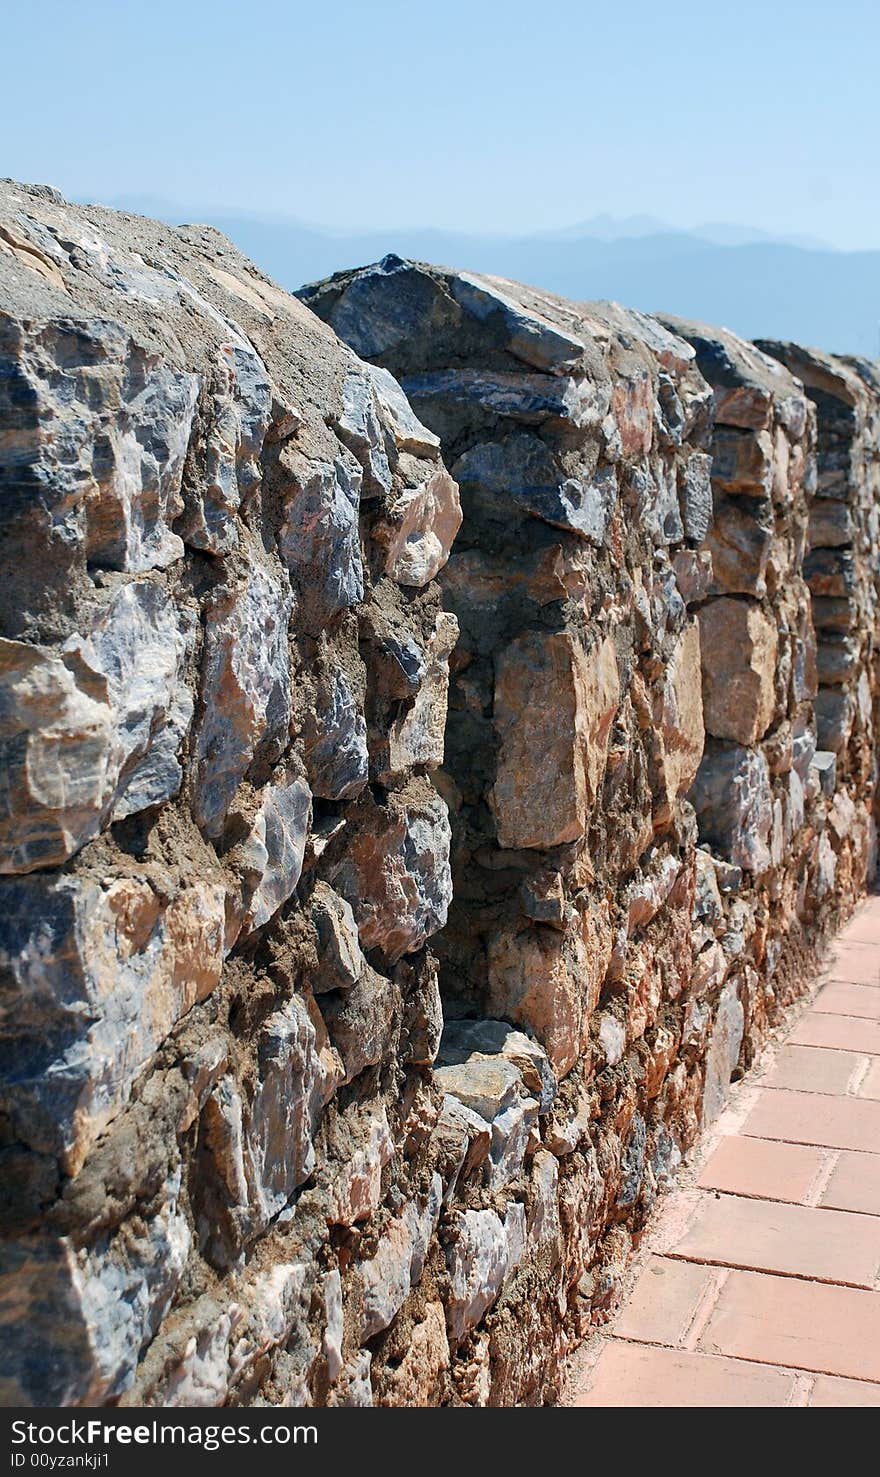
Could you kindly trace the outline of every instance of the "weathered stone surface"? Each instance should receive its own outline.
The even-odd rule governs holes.
[[[376,1211],[381,1201],[382,1192],[381,1179],[382,1171],[392,1158],[395,1149],[384,1104],[376,1116],[368,1115],[365,1124],[361,1122],[358,1146],[350,1154],[342,1172],[337,1175],[332,1190],[328,1212],[328,1223],[333,1224],[352,1225],[367,1218]]]
[[[217,880],[200,880],[190,887],[176,886],[168,875],[148,871],[106,878],[104,884],[72,876],[13,879],[5,882],[1,958],[14,987],[7,990],[3,1004],[3,1098],[18,1139],[36,1149],[58,1155],[69,1173],[77,1172],[93,1142],[126,1103],[134,1081],[179,1019],[218,985],[222,965],[225,915],[225,891]]]
[[[366,366],[355,360],[347,367],[342,388],[342,409],[335,421],[335,429],[359,462],[363,473],[365,497],[380,497],[389,493],[392,485],[392,473],[383,429],[380,423],[374,376]]]
[[[509,1268],[509,1249],[504,1224],[492,1210],[469,1210],[458,1214],[454,1234],[447,1254],[451,1283],[451,1295],[447,1310],[447,1324],[451,1341],[458,1342],[474,1327],[498,1295]]]
[[[449,677],[449,659],[458,639],[459,631],[457,618],[442,610],[437,616],[421,664],[419,686],[412,700],[391,723],[387,737],[387,758],[377,764],[378,777],[386,784],[405,775],[412,768],[436,769],[443,763]]]
[[[352,798],[363,790],[369,779],[369,760],[367,726],[360,697],[351,676],[340,666],[334,665],[328,672],[325,668],[318,674],[314,709],[307,713],[304,724],[303,743],[305,764],[313,794],[324,799],[341,800]]]
[[[405,587],[422,587],[435,577],[447,562],[453,541],[461,525],[462,517],[457,484],[443,468],[430,472],[426,480],[409,487],[389,500],[386,506],[386,519],[376,527],[374,536],[385,548],[384,573]]]
[[[685,627],[675,647],[665,674],[659,710],[658,732],[662,742],[661,762],[666,796],[671,803],[688,790],[698,770],[705,744],[704,707],[701,680],[701,640],[702,626],[691,620]]]
[[[362,475],[354,460],[341,454],[332,462],[309,462],[296,447],[285,448],[281,457],[282,466],[289,478],[285,491],[284,514],[279,547],[281,555],[291,575],[299,602],[299,617],[308,631],[317,632],[339,613],[364,599],[364,576],[358,529],[359,504]]]
[[[445,434],[463,418],[476,428],[488,420],[504,418],[521,425],[541,425],[551,421],[580,432],[600,422],[600,397],[585,390],[583,383],[568,377],[461,368],[436,373],[410,376],[403,381],[402,387],[412,404]]]
[[[762,873],[770,864],[769,838],[772,821],[772,795],[766,758],[758,751],[737,746],[724,747],[714,744],[708,747],[690,795],[700,824],[701,838],[720,851],[723,858],[751,873]]]
[[[182,527],[187,544],[217,554],[228,553],[240,543],[236,515],[256,494],[261,484],[260,455],[272,415],[273,393],[266,366],[247,339],[232,329],[230,343],[224,345],[217,356],[217,371],[211,378],[207,428],[203,448],[204,476],[184,485],[185,512]]]
[[[292,601],[282,579],[257,563],[237,585],[222,588],[208,613],[202,679],[203,714],[195,735],[193,770],[195,818],[207,837],[220,838],[236,790],[257,756],[270,764],[285,750],[290,715],[290,681],[287,637]]]
[[[764,735],[773,716],[775,704],[775,682],[778,648],[777,628],[764,610],[751,602],[724,598],[707,602],[699,611],[700,644],[703,656],[703,707],[707,731],[716,737],[734,740],[743,745],[753,744]]]
[[[332,1043],[342,1059],[344,1070],[343,1083],[349,1083],[368,1067],[374,1066],[384,1058],[389,1044],[397,1039],[401,1027],[403,1008],[400,988],[365,964],[358,981],[338,995],[328,996],[321,1000],[321,1011]]]
[[[537,928],[514,933],[503,932],[490,939],[488,949],[487,999],[492,1012],[524,1025],[534,1033],[543,1046],[557,1080],[569,1072],[584,1048],[591,1014],[611,958],[612,940],[606,917],[598,910],[576,915],[565,933]]]
[[[680,494],[683,528],[686,537],[698,543],[705,539],[712,520],[713,499],[711,478],[712,458],[704,452],[695,452],[689,457],[681,479]]]
[[[737,993],[736,982],[732,979],[725,986],[721,994],[707,1053],[701,1111],[703,1124],[708,1125],[717,1117],[729,1096],[731,1076],[737,1064],[744,1031],[744,1012]]]
[[[190,1250],[190,1229],[178,1205],[179,1172],[165,1184],[156,1214],[127,1221],[114,1236],[101,1238],[93,1247],[77,1251],[67,1238],[35,1239],[4,1245],[4,1271],[0,1279],[0,1317],[5,1355],[0,1366],[0,1397],[5,1405],[65,1405],[101,1402],[120,1393],[131,1380],[142,1346],[155,1332],[173,1295]],[[22,1319],[23,1296],[30,1312]],[[54,1355],[46,1364],[46,1349]]]
[[[615,649],[609,637],[587,654],[568,634],[527,633],[512,644],[498,657],[495,692],[495,720],[501,742],[497,776],[492,796],[500,846],[546,848],[582,837],[604,773],[610,729],[621,697]],[[536,774],[535,755],[544,756]]]
[[[424,1318],[412,1329],[408,1346],[403,1358],[391,1375],[388,1403],[393,1405],[423,1407],[437,1404],[439,1400],[440,1382],[451,1361],[442,1302],[427,1302]]]
[[[445,922],[451,894],[449,859],[450,832],[446,805],[425,782],[414,782],[405,790],[389,796],[387,805],[380,810],[370,802],[358,809],[365,822],[351,839],[348,855],[333,878],[336,886],[351,903],[358,925],[361,942],[365,949],[378,949],[390,963],[418,949]]]
[[[301,778],[285,779],[265,787],[250,833],[245,843],[241,864],[250,893],[242,925],[243,935],[263,926],[291,896],[300,878],[311,816],[312,795],[308,785]]]
[[[319,970],[312,980],[312,987],[315,993],[323,993],[330,990],[351,988],[360,978],[365,967],[357,927],[350,904],[324,882],[319,881],[314,890],[310,905],[311,916],[317,932],[319,952]]]
[[[10,572],[0,591],[0,631],[11,667],[3,853],[31,875],[6,878],[0,1231],[17,1250],[2,1300],[16,1322],[12,1397],[164,1405],[538,1404],[556,1397],[559,1352],[610,1309],[634,1237],[739,1063],[746,1066],[808,972],[809,953],[862,887],[873,848],[875,616],[880,375],[870,366],[773,345],[769,357],[725,331],[659,321],[613,304],[572,304],[535,289],[392,258],[302,294],[376,362],[368,365],[209,227],[168,228],[9,184],[0,187],[1,516]],[[723,662],[698,637],[715,620]]]
[[[208,1257],[222,1267],[234,1259],[241,1245],[265,1229],[315,1167],[314,1138],[323,1110],[345,1075],[339,1056],[331,1049],[320,1013],[307,998],[294,996],[262,1025],[256,1040],[255,1080],[249,1092],[242,1093],[232,1075],[223,1078],[208,1097],[203,1113],[202,1133],[212,1175],[205,1183],[197,1223]]]
[[[617,481],[613,469],[606,468],[588,482],[566,476],[545,443],[537,436],[521,432],[502,441],[479,444],[464,454],[454,467],[455,476],[464,488],[473,487],[481,495],[494,501],[498,518],[504,518],[504,504],[509,501],[541,520],[572,532],[593,543],[602,545],[618,492]]]
[[[376,1256],[360,1265],[359,1272],[362,1284],[361,1319],[361,1337],[367,1339],[389,1325],[398,1311],[413,1285],[421,1276],[429,1243],[438,1220],[442,1202],[442,1183],[436,1173],[432,1178],[429,1194],[424,1201],[408,1203],[402,1215],[391,1220],[385,1227]]]
[[[96,615],[86,636],[72,636],[60,651],[13,641],[0,643],[0,732],[6,771],[0,825],[0,872],[26,872],[65,861],[112,820],[173,798],[181,786],[182,770],[177,755],[193,713],[193,699],[183,683],[183,669],[192,644],[193,622],[187,611],[176,610],[160,586],[141,580],[123,587],[104,611]]]
[[[368,370],[376,397],[389,423],[397,449],[418,456],[434,457],[440,451],[440,441],[438,436],[419,421],[404,390],[387,371],[377,366],[369,365]]]
[[[539,1099],[541,1110],[546,1111],[550,1106],[556,1093],[556,1083],[545,1053],[539,1044],[523,1033],[512,1029],[506,1021],[486,1019],[475,1020],[453,1019],[445,1023],[438,1059],[438,1066],[499,1056],[513,1063],[519,1070],[524,1084],[530,1093]]]
[[[67,315],[47,324],[3,314],[0,349],[8,365],[10,393],[4,404],[4,423],[17,434],[2,457],[5,476],[14,497],[4,514],[4,534],[9,538],[9,610],[19,612],[50,608],[53,595],[63,596],[64,577],[78,564],[137,573],[169,565],[183,554],[182,542],[169,526],[182,510],[181,479],[198,389],[196,376],[152,357],[118,323]],[[44,561],[44,590],[31,594],[33,560]]]

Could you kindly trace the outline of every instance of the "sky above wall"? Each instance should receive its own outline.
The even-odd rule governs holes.
[[[146,6],[107,0],[45,0],[40,6],[8,6],[3,17],[4,78],[0,98],[4,173],[54,185],[70,197],[108,202],[133,196],[289,217],[346,230],[408,224],[471,232],[529,233],[566,228],[605,212],[618,218],[645,213],[684,229],[718,221],[742,223],[779,235],[812,237],[846,249],[880,248],[880,131],[877,108],[879,0],[737,0],[636,0],[546,4],[521,0],[333,0],[333,4],[271,0],[249,7],[240,0],[153,0]]]

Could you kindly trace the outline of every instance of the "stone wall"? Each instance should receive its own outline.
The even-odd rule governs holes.
[[[6,184],[0,194],[0,453],[6,557],[0,595],[0,729],[7,777],[0,802],[0,1156],[3,1184],[0,1400],[29,1404],[508,1404],[553,1399],[560,1355],[607,1311],[653,1200],[786,1003],[806,984],[816,948],[859,893],[872,860],[879,401],[876,369],[774,345],[764,354],[725,333],[392,259],[289,297],[215,232],[71,206],[51,191]]]

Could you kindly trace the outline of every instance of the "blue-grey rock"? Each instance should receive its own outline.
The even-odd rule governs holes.
[[[247,880],[249,895],[242,927],[242,936],[263,926],[292,895],[301,875],[312,810],[312,792],[304,780],[299,777],[268,784],[261,793],[259,806],[243,851],[241,864]]]
[[[384,497],[391,491],[392,479],[385,433],[379,416],[375,384],[369,369],[354,361],[345,376],[342,388],[342,411],[334,421],[334,426],[342,440],[360,464],[363,475],[362,494],[363,498]]]
[[[369,779],[369,757],[367,743],[367,727],[360,700],[349,677],[342,667],[336,667],[318,685],[314,714],[307,715],[304,732],[304,755],[311,788],[316,796],[332,800],[353,798],[363,790]]]
[[[65,861],[112,821],[172,798],[180,789],[182,774],[178,753],[192,717],[194,700],[185,683],[185,665],[193,643],[195,621],[191,611],[171,602],[162,586],[142,579],[121,587],[105,609],[97,611],[86,634],[71,636],[61,649],[0,640],[0,748],[4,762],[4,782],[0,788],[0,872],[25,872]]]
[[[297,451],[284,449],[281,456],[282,466],[291,479],[285,491],[284,518],[279,545],[280,554],[289,571],[298,600],[298,620],[307,632],[316,636],[341,611],[358,604],[364,597],[364,574],[359,535],[359,516],[362,473],[353,456],[343,451],[332,461],[311,461]]]
[[[688,458],[680,485],[681,509],[685,536],[696,543],[701,543],[706,535],[712,518],[713,500],[711,477],[712,457],[702,452],[694,452]]]
[[[720,851],[722,858],[758,875],[770,867],[771,857],[769,845],[773,811],[769,772],[766,759],[761,751],[733,745],[723,745],[713,741],[709,743],[689,797],[697,815],[701,840]]]
[[[217,839],[223,834],[226,818],[237,789],[257,755],[272,764],[287,746],[290,715],[290,682],[287,630],[293,602],[285,580],[262,565],[254,562],[248,575],[216,592],[207,616],[201,680],[202,716],[195,734],[193,765],[193,813],[205,836]]]
[[[373,365],[366,366],[371,379],[376,399],[385,419],[397,450],[421,457],[436,458],[440,450],[440,438],[431,430],[419,421],[402,387],[386,369]]]
[[[251,344],[237,331],[231,332],[230,343],[221,350],[208,406],[208,425],[197,480],[184,488],[185,514],[181,524],[182,535],[191,546],[216,554],[226,553],[237,546],[240,539],[235,515],[254,495],[261,483],[259,459],[271,418],[273,395],[267,369]]]
[[[502,290],[495,280],[462,272],[453,274],[449,284],[452,295],[470,316],[482,323],[498,318],[503,326],[505,346],[515,357],[539,370],[561,372],[572,368],[583,358],[584,344],[579,338],[565,332],[535,312],[529,312]]]
[[[544,442],[529,433],[517,433],[499,442],[480,443],[465,453],[454,466],[454,475],[463,487],[472,486],[493,500],[498,518],[505,518],[505,504],[510,502],[541,520],[577,534],[597,546],[603,543],[609,519],[618,495],[617,475],[612,467],[606,467],[581,480],[566,475]]]
[[[139,1214],[89,1248],[78,1250],[68,1239],[49,1237],[5,1244],[0,1279],[0,1326],[3,1332],[0,1362],[0,1399],[4,1405],[36,1406],[97,1405],[120,1395],[130,1386],[142,1348],[156,1331],[170,1303],[189,1254],[192,1232],[178,1203],[180,1170],[165,1184],[159,1209],[146,1217]]]
[[[188,888],[177,888],[156,869],[109,877],[103,884],[85,877],[44,875],[3,881],[0,926],[0,962],[20,993],[9,995],[0,1016],[0,1095],[18,1139],[35,1150],[57,1156],[70,1175],[77,1171],[94,1141],[127,1102],[133,1082],[179,1019],[217,986],[222,968],[225,920],[225,887],[213,878]]]

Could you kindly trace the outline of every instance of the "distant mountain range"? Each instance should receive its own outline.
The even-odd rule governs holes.
[[[844,252],[812,238],[773,236],[759,230],[714,222],[689,231],[677,230],[648,215],[619,220],[604,214],[561,230],[520,235],[485,235],[407,227],[348,232],[317,227],[294,219],[258,215],[228,208],[187,209],[153,196],[125,196],[107,203],[169,222],[206,221],[224,232],[266,272],[290,290],[344,268],[375,261],[389,252],[515,279],[577,299],[610,298],[649,311],[663,311],[725,325],[748,337],[789,338],[834,351],[880,357],[880,250]]]

